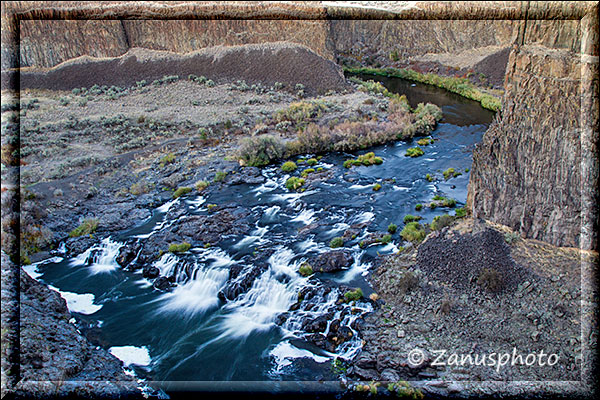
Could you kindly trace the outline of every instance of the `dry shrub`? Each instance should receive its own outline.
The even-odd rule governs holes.
[[[493,268],[485,268],[481,270],[477,279],[477,284],[492,292],[496,293],[501,291],[503,286],[503,280],[502,276],[499,271]]]

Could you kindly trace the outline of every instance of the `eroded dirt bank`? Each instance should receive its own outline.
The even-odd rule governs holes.
[[[70,90],[77,87],[108,86],[131,86],[143,80],[149,83],[166,76],[173,75],[175,70],[178,76],[187,77],[192,74],[219,81],[244,80],[250,85],[259,83],[271,87],[277,82],[288,90],[293,91],[296,84],[301,84],[306,95],[322,94],[332,90],[340,90],[347,87],[341,70],[335,63],[324,59],[306,47],[284,42],[274,42],[264,44],[237,46],[220,46],[203,49],[193,53],[182,54],[156,51],[134,47],[121,57],[113,58],[97,58],[83,57],[63,63],[48,70],[21,70],[20,75],[20,88],[62,90]]]

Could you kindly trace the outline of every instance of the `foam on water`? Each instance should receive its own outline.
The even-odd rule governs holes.
[[[275,190],[280,186],[281,182],[281,178],[279,179],[269,177],[265,182],[256,188],[251,191],[254,192],[256,197],[257,197],[265,193],[267,193]]]
[[[263,216],[264,219],[266,219],[266,222],[272,222],[274,218],[277,213],[281,210],[281,206],[275,205],[265,209]]]
[[[23,270],[32,278],[36,280],[43,274],[39,272],[37,266],[50,263],[59,263],[65,259],[62,257],[56,256],[48,259],[27,265],[22,266]]]
[[[66,246],[66,241],[65,243],[64,241],[60,243],[57,250],[56,249],[57,253],[65,255],[67,251]]]
[[[335,280],[340,283],[347,283],[355,279],[358,275],[364,276],[368,274],[368,271],[371,266],[371,263],[362,263],[361,260],[363,255],[366,251],[355,251],[353,255],[354,261],[352,265],[349,269],[345,271],[341,278]]]
[[[49,285],[48,287],[53,290],[57,292],[66,300],[69,311],[78,313],[80,314],[89,315],[93,314],[102,308],[102,305],[94,304],[95,297],[92,293],[81,294],[63,291],[53,286]]]
[[[173,205],[179,201],[179,199],[174,199],[164,204],[156,209],[159,212],[164,213],[168,212]]]
[[[36,280],[41,276],[42,276],[42,274],[38,272],[36,264],[31,264],[29,265],[25,265],[22,267],[25,272],[32,278]]]
[[[366,211],[352,218],[349,222],[349,224],[355,224],[366,223],[371,221],[374,219],[375,215],[374,213],[369,211]]]
[[[372,190],[373,186],[373,184],[362,185],[358,184],[353,184],[347,189],[356,190],[361,190],[368,189]]]
[[[196,209],[200,208],[200,206],[206,202],[206,199],[202,196],[197,196],[195,199],[191,200],[189,199],[184,202],[190,205],[194,208]]]
[[[314,237],[312,234],[310,237],[300,242],[296,242],[296,247],[300,254],[302,254],[311,251],[324,252],[329,248],[318,242],[314,241]]]
[[[269,258],[267,261],[271,268],[272,273],[276,276],[279,275],[286,275],[290,277],[295,277],[297,269],[297,263],[291,263],[291,261],[295,256],[294,252],[290,249],[284,246],[278,246],[273,254]]]
[[[229,266],[237,263],[228,253],[221,249],[217,248],[205,249],[204,254],[201,254],[201,258],[206,261],[210,263],[211,267],[216,268]]]
[[[398,252],[398,248],[395,243],[391,242],[387,244],[380,249],[379,252],[383,254],[389,254]]]
[[[257,226],[257,227],[250,235],[246,236],[232,247],[238,249],[242,248],[247,247],[257,242],[258,246],[264,242],[262,239],[269,229],[266,227],[261,227]]]
[[[295,359],[302,358],[309,358],[314,360],[315,362],[320,363],[328,362],[331,358],[316,355],[309,351],[304,349],[300,349],[294,346],[288,341],[283,341],[276,345],[269,353],[270,356],[274,357],[275,365],[275,369],[278,373],[285,367],[291,365]]]
[[[134,283],[143,288],[148,288],[153,286],[152,282],[145,278],[144,278],[134,281]]]
[[[301,222],[305,224],[305,225],[309,225],[317,219],[313,216],[315,215],[315,211],[311,209],[304,209],[295,217],[290,220],[292,222]]]
[[[294,193],[276,194],[272,196],[273,201],[284,201],[288,203],[293,205],[295,203],[302,197],[316,193],[316,190],[312,190],[310,191],[309,191]]]
[[[341,222],[333,225],[332,229],[329,232],[329,234],[336,234],[334,233],[342,232],[349,228],[350,226],[349,224],[342,222]]]
[[[296,263],[289,264],[295,255],[290,249],[279,245],[275,252],[267,261],[270,267],[256,279],[248,292],[240,296],[234,301],[226,304],[224,308],[227,312],[223,317],[220,328],[224,331],[221,337],[241,338],[247,336],[254,331],[264,331],[272,328],[277,315],[287,311],[292,304],[297,300],[297,293],[304,279],[297,274]]]
[[[126,367],[132,365],[147,366],[151,364],[151,359],[148,348],[145,346],[138,347],[134,346],[114,346],[109,348],[109,352],[116,357],[122,361]]]
[[[225,307],[231,313],[225,314],[221,327],[225,336],[235,338],[245,337],[254,331],[264,331],[270,329],[274,326],[274,321],[277,315],[288,310],[291,305],[296,301],[298,285],[291,281],[287,283],[281,282],[276,279],[271,271],[267,270],[255,281],[251,289],[232,303],[228,303]]]
[[[170,276],[174,275],[177,264],[179,261],[178,257],[171,253],[165,253],[159,260],[155,261],[153,265],[159,269],[161,276]]]
[[[115,261],[119,251],[123,244],[118,242],[112,241],[110,237],[109,237],[102,240],[98,246],[94,246],[88,249],[83,253],[74,258],[70,263],[71,266],[84,266],[88,264],[88,260],[92,253],[93,252],[98,252],[88,267],[90,272],[93,274],[104,273],[109,273],[119,268],[118,264]]]

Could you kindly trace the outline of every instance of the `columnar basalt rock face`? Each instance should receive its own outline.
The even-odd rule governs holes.
[[[20,65],[24,67],[30,66],[45,67],[50,67],[65,61],[85,54],[94,57],[114,57],[124,54],[129,47],[122,32],[122,26],[120,21],[84,21],[76,20],[72,21],[56,20],[33,20],[31,21],[22,21],[20,25]],[[5,48],[2,52],[3,63],[2,68],[5,69]]]
[[[387,57],[394,51],[399,59],[405,59],[413,56],[431,53],[446,53],[453,52],[458,53],[465,50],[481,47],[494,46],[510,46],[516,39],[519,22],[506,20],[494,21],[454,21],[450,20],[428,21],[407,20],[403,21],[391,20],[387,21],[375,20],[332,20],[331,25],[332,38],[336,48],[336,54],[345,55],[377,54]]]
[[[581,132],[580,125],[581,67],[578,55],[566,50],[551,49],[540,46],[521,46],[513,48],[508,62],[502,113],[492,124],[475,150],[469,190],[468,204],[474,216],[509,225],[525,236],[564,246],[578,246],[581,227]]]
[[[336,55],[357,52],[388,55],[393,51],[403,58],[430,53],[448,53],[489,46],[508,46],[520,38],[522,43],[539,43],[550,47],[577,50],[579,45],[579,20],[574,17],[581,7],[558,2],[548,2],[532,5],[525,2],[463,2],[457,5],[450,2],[378,2],[383,9],[353,8],[317,2],[262,3],[248,4],[241,2],[154,2],[145,4],[114,2],[42,2],[13,2],[3,7],[2,33],[2,69],[19,66],[51,67],[78,56],[111,57],[119,56],[136,47],[185,53],[217,45],[235,45],[281,41],[288,41],[307,46],[326,59],[333,60]],[[20,15],[18,30],[8,17],[16,12]],[[18,33],[21,47],[17,53],[11,44]],[[528,13],[531,19],[526,22],[519,18]]]

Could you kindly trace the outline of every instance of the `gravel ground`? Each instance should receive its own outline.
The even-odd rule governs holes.
[[[56,179],[72,174],[133,149],[148,148],[179,140],[197,142],[200,148],[227,145],[235,146],[239,137],[266,132],[264,123],[294,102],[317,101],[332,105],[326,118],[343,120],[360,114],[376,115],[381,113],[382,100],[358,91],[333,93],[326,96],[307,98],[272,88],[261,87],[254,90],[242,88],[235,83],[216,85],[212,87],[182,79],[170,84],[131,89],[116,100],[105,94],[83,96],[64,91],[28,90],[22,93],[21,100],[24,104],[36,104],[21,116],[21,156],[24,165],[21,170],[21,182],[26,185],[41,181]],[[3,124],[8,124],[11,112],[2,112]],[[270,132],[276,135],[289,134],[286,129]],[[370,97],[372,104],[364,104]]]

